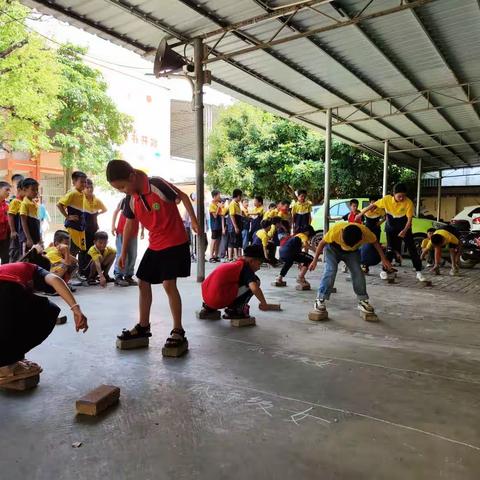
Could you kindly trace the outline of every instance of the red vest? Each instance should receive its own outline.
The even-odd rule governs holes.
[[[19,284],[26,288],[31,287],[33,283],[33,277],[35,273],[38,268],[37,265],[32,264],[28,263],[11,263],[11,264],[0,265],[0,281],[5,281]]]
[[[206,278],[202,284],[202,295],[204,303],[209,307],[215,309],[225,308],[233,302],[237,296],[239,287],[240,274],[244,265],[244,260],[240,259],[234,262],[221,264]]]

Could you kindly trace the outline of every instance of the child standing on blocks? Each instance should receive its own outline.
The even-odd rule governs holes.
[[[300,189],[297,193],[297,201],[294,202],[292,207],[293,227],[293,231],[295,234],[300,232],[303,228],[311,224],[311,220],[312,202],[306,199],[307,195],[307,191],[304,189]]]
[[[358,299],[358,309],[364,313],[374,313],[374,308],[370,305],[366,287],[365,277],[361,268],[360,247],[365,244],[372,243],[380,257],[385,269],[391,270],[392,268],[374,234],[365,225],[345,222],[338,222],[331,227],[318,245],[312,262],[309,267],[310,272],[315,270],[319,257],[323,252],[325,266],[318,293],[314,306],[314,310],[321,313],[327,312],[325,302],[329,300],[335,281],[339,262],[344,261],[351,273],[353,289]]]
[[[193,230],[198,234],[199,226],[193,207],[188,196],[168,182],[158,177],[149,177],[144,173],[133,168],[128,162],[121,160],[113,160],[108,163],[106,173],[108,182],[115,188],[126,195],[124,214],[127,219],[124,230],[121,255],[119,261],[120,268],[124,267],[135,218],[149,231],[149,246],[145,253],[138,269],[140,303],[139,322],[130,330],[124,330],[118,339],[125,340],[151,336],[150,325],[150,312],[152,301],[152,284],[162,284],[168,297],[173,321],[173,328],[165,344],[166,348],[182,347],[186,342],[185,332],[182,326],[182,302],[177,286],[177,278],[189,277],[191,263],[188,238],[177,205],[178,200],[182,202],[190,216]]]

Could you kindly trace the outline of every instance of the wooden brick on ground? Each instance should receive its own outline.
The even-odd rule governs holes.
[[[116,347],[122,350],[134,349],[148,347],[149,345],[149,338],[147,337],[139,337],[141,338],[136,338],[128,340],[122,340],[117,338],[116,345]]]
[[[256,325],[255,317],[247,317],[249,318],[231,319],[231,326],[235,327],[239,327],[252,326]]]
[[[327,311],[322,312],[313,310],[314,311],[309,312],[308,316],[309,320],[314,321],[324,321],[329,320]]]
[[[120,388],[109,385],[101,385],[90,392],[80,399],[76,401],[76,413],[94,416],[99,414],[101,412],[119,401],[120,393]]]
[[[162,355],[165,357],[179,357],[186,353],[188,350],[188,340],[181,345],[182,346],[176,347],[165,347],[165,345],[162,349]]]
[[[372,313],[360,312],[361,317],[366,321],[373,322],[377,322],[379,321],[378,316],[374,313]]]
[[[298,284],[296,287],[296,290],[301,291],[307,291],[311,290],[311,287],[308,285],[302,285]]]
[[[37,386],[40,380],[40,375],[38,374],[25,378],[16,381],[1,385],[1,389],[2,388],[10,390],[23,391],[31,389]]]

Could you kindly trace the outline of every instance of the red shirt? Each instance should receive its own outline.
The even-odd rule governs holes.
[[[1,203],[0,201],[0,240],[4,240],[10,237],[10,233],[8,221],[8,205],[6,201],[2,201]]]
[[[126,217],[121,210],[116,230],[119,235],[123,235],[125,225],[126,221]],[[135,219],[132,233],[135,238],[138,234],[139,228],[139,224],[138,220]],[[124,203],[126,199],[123,199],[120,203],[119,207],[122,211],[125,207]]]
[[[36,265],[28,263],[12,263],[10,264],[0,265],[0,281],[5,281],[20,284],[26,288],[33,288],[34,278],[36,274],[44,271]]]
[[[359,212],[355,213],[354,212],[350,212],[347,217],[347,221],[350,223],[357,223],[361,224],[362,222],[362,220],[356,220],[356,217]]]
[[[142,189],[141,193],[126,197],[123,213],[127,219],[137,219],[149,232],[149,249],[157,251],[187,243],[188,239],[176,202],[178,195],[178,190],[170,183],[159,177],[149,177],[142,172],[137,170],[137,174],[143,176]]]

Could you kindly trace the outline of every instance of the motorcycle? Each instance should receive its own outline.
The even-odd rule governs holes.
[[[476,264],[480,263],[480,231],[476,230],[472,231],[469,222],[465,220],[452,220],[449,224],[456,228],[459,233],[459,238],[462,249],[460,259],[460,266],[463,268],[473,268]]]

